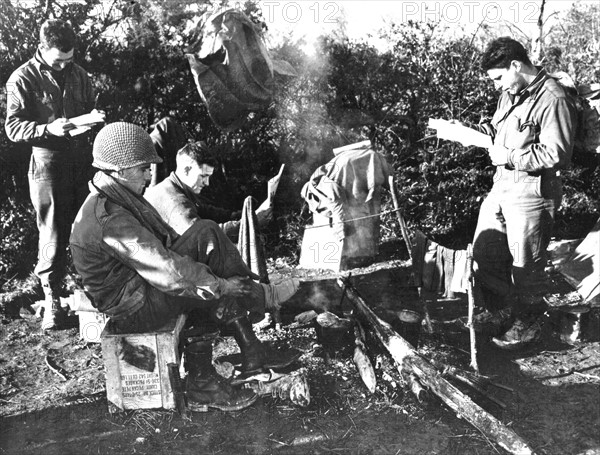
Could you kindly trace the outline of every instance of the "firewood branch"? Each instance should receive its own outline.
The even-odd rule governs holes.
[[[366,330],[371,331],[382,344],[402,372],[409,376],[414,375],[420,384],[426,387],[459,416],[466,420],[486,436],[494,440],[509,453],[525,455],[534,453],[527,443],[518,435],[480,407],[458,389],[442,377],[441,373],[430,363],[416,352],[412,346],[392,329],[390,325],[379,318],[369,307],[348,280],[339,277],[338,285],[346,289],[346,296],[352,304],[358,317]]]

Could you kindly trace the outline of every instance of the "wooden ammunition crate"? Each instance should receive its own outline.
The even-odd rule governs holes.
[[[106,387],[110,410],[149,409],[155,408],[176,409],[176,400],[169,376],[168,364],[173,363],[180,366],[179,338],[186,319],[185,315],[179,315],[166,323],[161,329],[154,332],[129,334],[121,334],[115,333],[113,325],[109,320],[101,336],[102,351],[106,372]],[[110,409],[112,404],[118,409]]]

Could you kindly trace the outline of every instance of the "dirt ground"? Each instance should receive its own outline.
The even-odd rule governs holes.
[[[295,323],[292,318],[302,311],[339,305],[341,295],[333,272],[293,269],[277,262],[270,264],[271,278],[296,275],[306,282],[295,301],[284,308],[282,329],[270,328],[259,335],[276,346],[294,346],[303,352],[298,365],[306,368],[312,402],[304,408],[278,397],[262,397],[251,407],[235,413],[220,412],[191,413],[185,419],[173,411],[132,411],[110,414],[108,410],[100,344],[81,342],[77,328],[42,335],[39,320],[23,308],[35,300],[33,295],[2,294],[0,344],[0,453],[21,454],[159,454],[163,453],[252,454],[504,454],[503,449],[459,417],[430,392],[421,402],[402,386],[389,367],[389,358],[375,346],[368,352],[377,365],[378,388],[372,396],[363,385],[352,360],[352,338],[333,341],[318,336],[314,327]],[[567,345],[560,340],[557,315],[547,312],[541,340],[522,351],[501,351],[481,336],[478,355],[481,371],[511,390],[491,387],[487,394],[504,403],[505,409],[472,389],[456,384],[480,405],[527,441],[537,454],[600,454],[600,353],[598,312],[588,313],[585,328],[588,340]],[[352,281],[367,302],[380,312],[419,307],[415,289],[411,286],[409,263],[391,254],[372,266],[352,271]],[[439,300],[430,307],[435,332],[421,334],[419,351],[424,357],[468,370],[469,336],[450,321],[467,314],[464,296],[459,299]],[[223,337],[214,348],[217,355],[231,353],[235,348],[231,337]],[[62,378],[48,367],[46,359],[66,375]],[[350,302],[342,302],[343,312],[351,311]]]

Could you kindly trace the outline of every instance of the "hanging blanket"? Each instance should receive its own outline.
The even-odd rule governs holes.
[[[466,292],[469,286],[468,280],[469,274],[467,263],[467,250],[455,250],[442,246],[426,237],[421,231],[416,231],[412,252],[413,264],[413,274],[416,286],[423,287],[424,290],[434,292],[443,292],[445,297],[452,297],[454,292]]]
[[[229,9],[212,15],[199,29],[199,40],[187,49],[187,56],[198,90],[212,120],[219,128],[230,131],[240,127],[250,112],[263,110],[270,104],[273,92],[274,73],[295,77],[296,73],[288,62],[273,60],[269,55],[262,40],[258,26],[240,11]]]
[[[258,230],[258,223],[254,208],[254,199],[250,196],[245,199],[243,207],[238,240],[238,250],[243,260],[250,269],[254,273],[260,277],[260,282],[268,285],[269,281],[265,256],[262,242]]]

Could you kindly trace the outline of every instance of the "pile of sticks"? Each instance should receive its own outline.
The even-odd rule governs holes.
[[[378,317],[362,298],[347,278],[339,278],[338,283],[343,293],[351,303],[357,320],[355,358],[361,377],[370,390],[375,390],[376,379],[366,355],[365,340],[363,330],[373,334],[390,356],[397,370],[418,397],[427,389],[438,397],[460,417],[466,420],[485,435],[496,442],[510,453],[523,455],[535,453],[523,439],[493,416],[479,406],[446,379],[450,377],[458,379],[476,389],[485,377],[444,365],[435,365],[420,355],[411,344],[403,338],[387,323]],[[510,388],[492,382],[493,385],[510,390]],[[498,400],[496,404],[504,408],[503,403]]]

